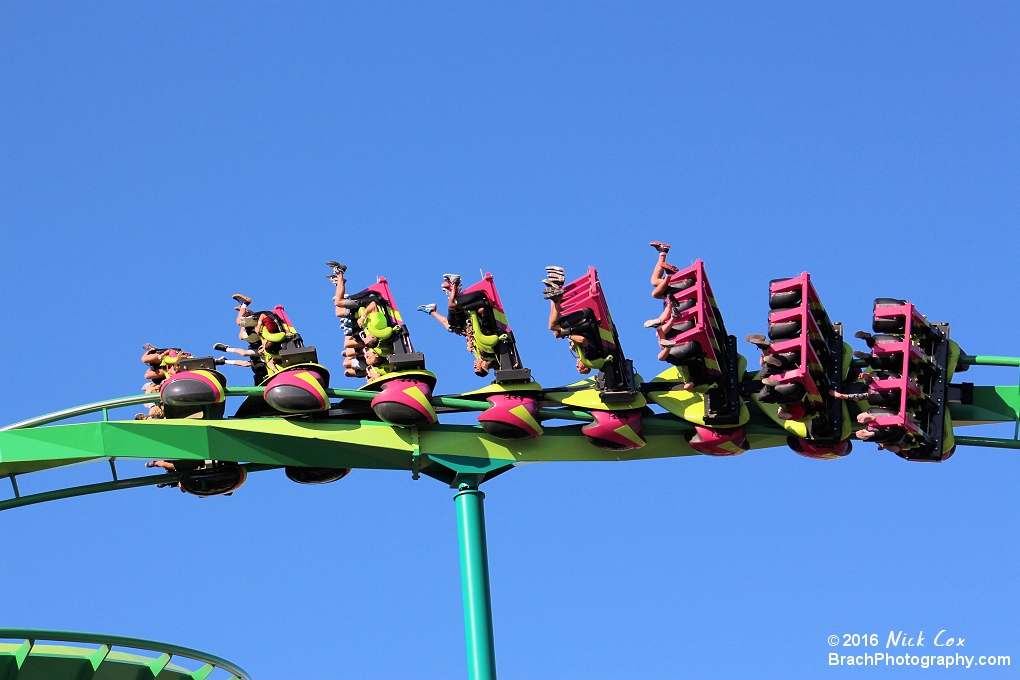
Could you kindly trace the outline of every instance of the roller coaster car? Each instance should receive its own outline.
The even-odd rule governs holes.
[[[386,359],[388,369],[394,371],[425,370],[425,358],[423,353],[414,351],[409,332],[403,321],[385,277],[379,277],[377,283],[357,293],[350,295],[350,299],[355,300],[363,308],[374,302],[379,310],[385,314],[387,323],[392,332],[389,338],[379,341],[388,352]]]
[[[258,385],[264,387],[262,397],[254,396],[247,398],[236,413],[234,417],[262,417],[283,414],[291,415],[316,413],[329,409],[329,400],[325,390],[329,387],[329,370],[317,363],[317,353],[315,347],[306,347],[282,305],[278,305],[270,312],[258,312],[272,317],[285,334],[275,361],[277,372],[266,376]],[[253,362],[259,357],[252,357]]]
[[[496,376],[492,385],[462,396],[484,397],[491,405],[477,417],[484,432],[501,439],[518,440],[541,436],[543,432],[538,417],[541,386],[532,381],[531,371],[523,365],[492,276],[487,272],[481,281],[467,288],[456,297],[449,318],[450,326],[463,334],[471,333],[476,357],[490,362]]]
[[[589,344],[584,353],[587,360],[604,360],[597,377],[597,384],[601,399],[607,403],[623,403],[633,401],[638,394],[632,362],[625,358],[596,270],[591,266],[587,274],[565,286],[562,298],[560,326],[571,334],[585,337]]]
[[[229,495],[239,488],[245,482],[247,475],[246,469],[234,462],[216,461],[201,462],[197,461],[174,461],[178,470],[185,467],[191,467],[183,472],[180,477],[180,488],[186,492],[201,497],[208,497],[220,495]]]
[[[949,339],[949,324],[928,322],[908,301],[890,298],[875,299],[872,328],[879,334],[871,339],[871,356],[868,362],[877,372],[870,386],[869,413],[877,417],[869,425],[869,429],[877,433],[871,440],[879,441],[891,432],[904,437],[887,443],[906,442],[897,455],[907,460],[940,462],[951,456],[954,448],[952,424],[947,408],[948,388],[961,353],[958,344]]]
[[[807,457],[823,459],[842,457],[850,452],[851,425],[846,404],[830,395],[830,390],[838,390],[848,375],[852,358],[852,348],[843,341],[842,324],[831,322],[810,280],[810,275],[806,272],[790,279],[776,279],[770,282],[768,335],[771,346],[762,354],[777,365],[767,366],[768,377],[778,383],[767,390],[767,398],[756,399],[766,413],[793,435],[789,440],[791,449]],[[778,406],[767,406],[761,402],[776,404],[792,404],[803,408],[803,416],[787,420],[778,419]]]
[[[665,304],[673,309],[674,320],[667,339],[675,343],[670,349],[665,360],[681,369],[686,376],[678,376],[678,380],[687,377],[704,391],[704,426],[730,426],[740,424],[742,401],[740,393],[740,384],[743,378],[739,365],[736,338],[727,334],[724,323],[705,272],[703,260],[698,259],[692,266],[671,275]]]
[[[167,418],[179,418],[192,417],[200,413],[212,418],[222,418],[225,406],[227,380],[225,376],[217,371],[215,360],[211,357],[179,359],[177,373],[163,381],[160,387],[160,399],[164,404],[164,413]]]
[[[251,417],[284,414],[311,414],[329,409],[329,400],[325,391],[329,385],[329,371],[317,363],[317,354],[314,347],[305,347],[303,340],[281,304],[277,305],[272,311],[256,313],[270,316],[285,334],[275,360],[277,371],[263,379],[260,385],[264,387],[262,397],[249,397],[238,410],[235,417]]]
[[[693,265],[670,276],[664,305],[671,309],[672,325],[665,338],[674,343],[664,358],[672,367],[641,387],[650,399],[670,412],[694,424],[695,430],[688,442],[692,448],[704,454],[722,456],[738,455],[750,449],[743,426],[751,417],[739,391],[747,361],[737,353],[736,338],[728,335],[704,269],[704,263],[699,259]],[[682,389],[686,383],[696,383],[693,390]]]
[[[351,296],[363,308],[374,302],[377,309],[385,315],[389,337],[379,340],[380,357],[384,359],[384,365],[376,367],[382,375],[370,381],[360,389],[380,392],[370,403],[376,416],[388,424],[407,427],[432,424],[439,421],[430,401],[437,377],[425,369],[425,357],[423,353],[414,351],[409,332],[402,319],[385,277],[379,277],[376,284]]]
[[[462,310],[469,321],[464,330],[496,339],[490,353],[494,357],[495,379],[496,383],[529,383],[531,379],[531,371],[523,366],[512,330],[510,328],[491,274],[487,272],[481,281],[466,289],[454,299],[457,310]],[[475,347],[479,348],[479,341],[476,334]]]

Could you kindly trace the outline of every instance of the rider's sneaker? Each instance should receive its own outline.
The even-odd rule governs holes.
[[[546,268],[548,280],[555,284],[559,284],[562,285],[565,281],[565,272],[562,267],[554,266],[547,266]]]
[[[656,241],[654,241],[649,244],[654,248],[660,253],[668,253],[670,249],[670,245]]]
[[[461,284],[461,276],[458,274],[444,274],[443,277],[445,281],[454,286]]]
[[[547,299],[554,300],[562,297],[564,292],[561,286],[546,286],[544,293],[544,298]]]
[[[341,275],[347,271],[347,265],[334,261],[328,261],[326,264],[334,270],[334,274]]]
[[[217,343],[213,345],[213,349],[217,351],[227,351],[229,346],[223,343]]]
[[[245,306],[250,305],[252,301],[249,297],[239,294],[235,294],[231,297],[240,304]]]
[[[434,303],[430,303],[428,304],[422,305],[417,308],[418,311],[426,313],[430,315],[437,310],[437,305]]]

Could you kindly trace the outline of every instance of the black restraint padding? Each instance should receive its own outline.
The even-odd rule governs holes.
[[[455,297],[454,301],[455,305],[468,311],[476,311],[481,308],[486,307],[492,307],[484,291],[479,290],[474,292],[459,295]]]

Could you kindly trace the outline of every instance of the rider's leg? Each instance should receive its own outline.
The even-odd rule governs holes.
[[[656,299],[663,299],[669,291],[669,280],[672,274],[677,272],[678,268],[666,262],[663,254],[660,254],[660,260],[656,265],[651,281],[653,288],[652,297]]]
[[[653,273],[650,280],[650,284],[655,288],[659,286],[663,283],[663,276],[664,272],[663,265],[666,264],[666,252],[660,251],[655,265],[653,269]]]
[[[430,311],[430,315],[442,324],[446,330],[449,330],[449,323],[448,318],[440,314],[435,310]]]
[[[564,337],[566,334],[559,323],[562,317],[561,298],[550,298],[550,308],[549,329],[553,332],[556,337]]]
[[[335,309],[335,315],[338,317],[344,317],[348,315],[350,311],[350,307],[349,300],[345,305],[346,295],[346,280],[342,273],[335,273],[329,276],[330,280],[334,282],[335,286],[335,293],[333,298]]]

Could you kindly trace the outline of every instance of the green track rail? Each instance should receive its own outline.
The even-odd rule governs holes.
[[[0,428],[0,476],[8,476],[14,497],[0,501],[0,510],[76,496],[176,482],[178,474],[150,474],[125,479],[118,476],[117,459],[212,459],[242,463],[249,473],[292,466],[372,468],[410,471],[413,475],[426,474],[453,483],[456,476],[473,475],[483,480],[521,462],[611,461],[699,455],[678,434],[691,431],[692,425],[667,413],[643,417],[643,432],[649,443],[639,450],[609,452],[588,444],[578,424],[547,427],[542,437],[516,442],[492,438],[475,425],[439,425],[421,428],[401,428],[370,420],[293,417],[156,420],[115,420],[110,417],[113,410],[153,402],[153,395],[137,395],[65,409]],[[973,404],[950,403],[950,412],[955,428],[984,424],[1014,423],[1013,439],[956,435],[957,445],[1020,449],[1020,383],[1008,386],[975,386]],[[112,478],[108,481],[24,495],[17,484],[19,475],[103,459],[108,460]],[[746,431],[752,449],[784,447],[787,433],[754,409]],[[441,412],[479,412],[489,407],[486,401],[456,395],[432,397],[432,404]],[[593,419],[587,411],[561,407],[547,407],[539,410],[541,419],[583,423]],[[961,364],[1020,368],[1020,357],[964,356]],[[362,390],[329,389],[330,398],[369,401],[376,394]],[[226,390],[228,397],[246,397],[263,393],[259,387],[231,387]],[[102,420],[64,424],[56,423],[102,413]]]
[[[0,678],[7,680],[204,680],[218,669],[230,674],[229,680],[250,680],[250,676],[239,666],[217,656],[181,646],[129,637],[76,632],[30,629],[0,628],[0,640],[15,640],[9,643],[0,642]],[[178,659],[191,666],[202,664],[198,669],[191,670],[172,662]],[[143,654],[114,651],[113,647],[140,650]],[[76,643],[74,646],[48,643]]]

